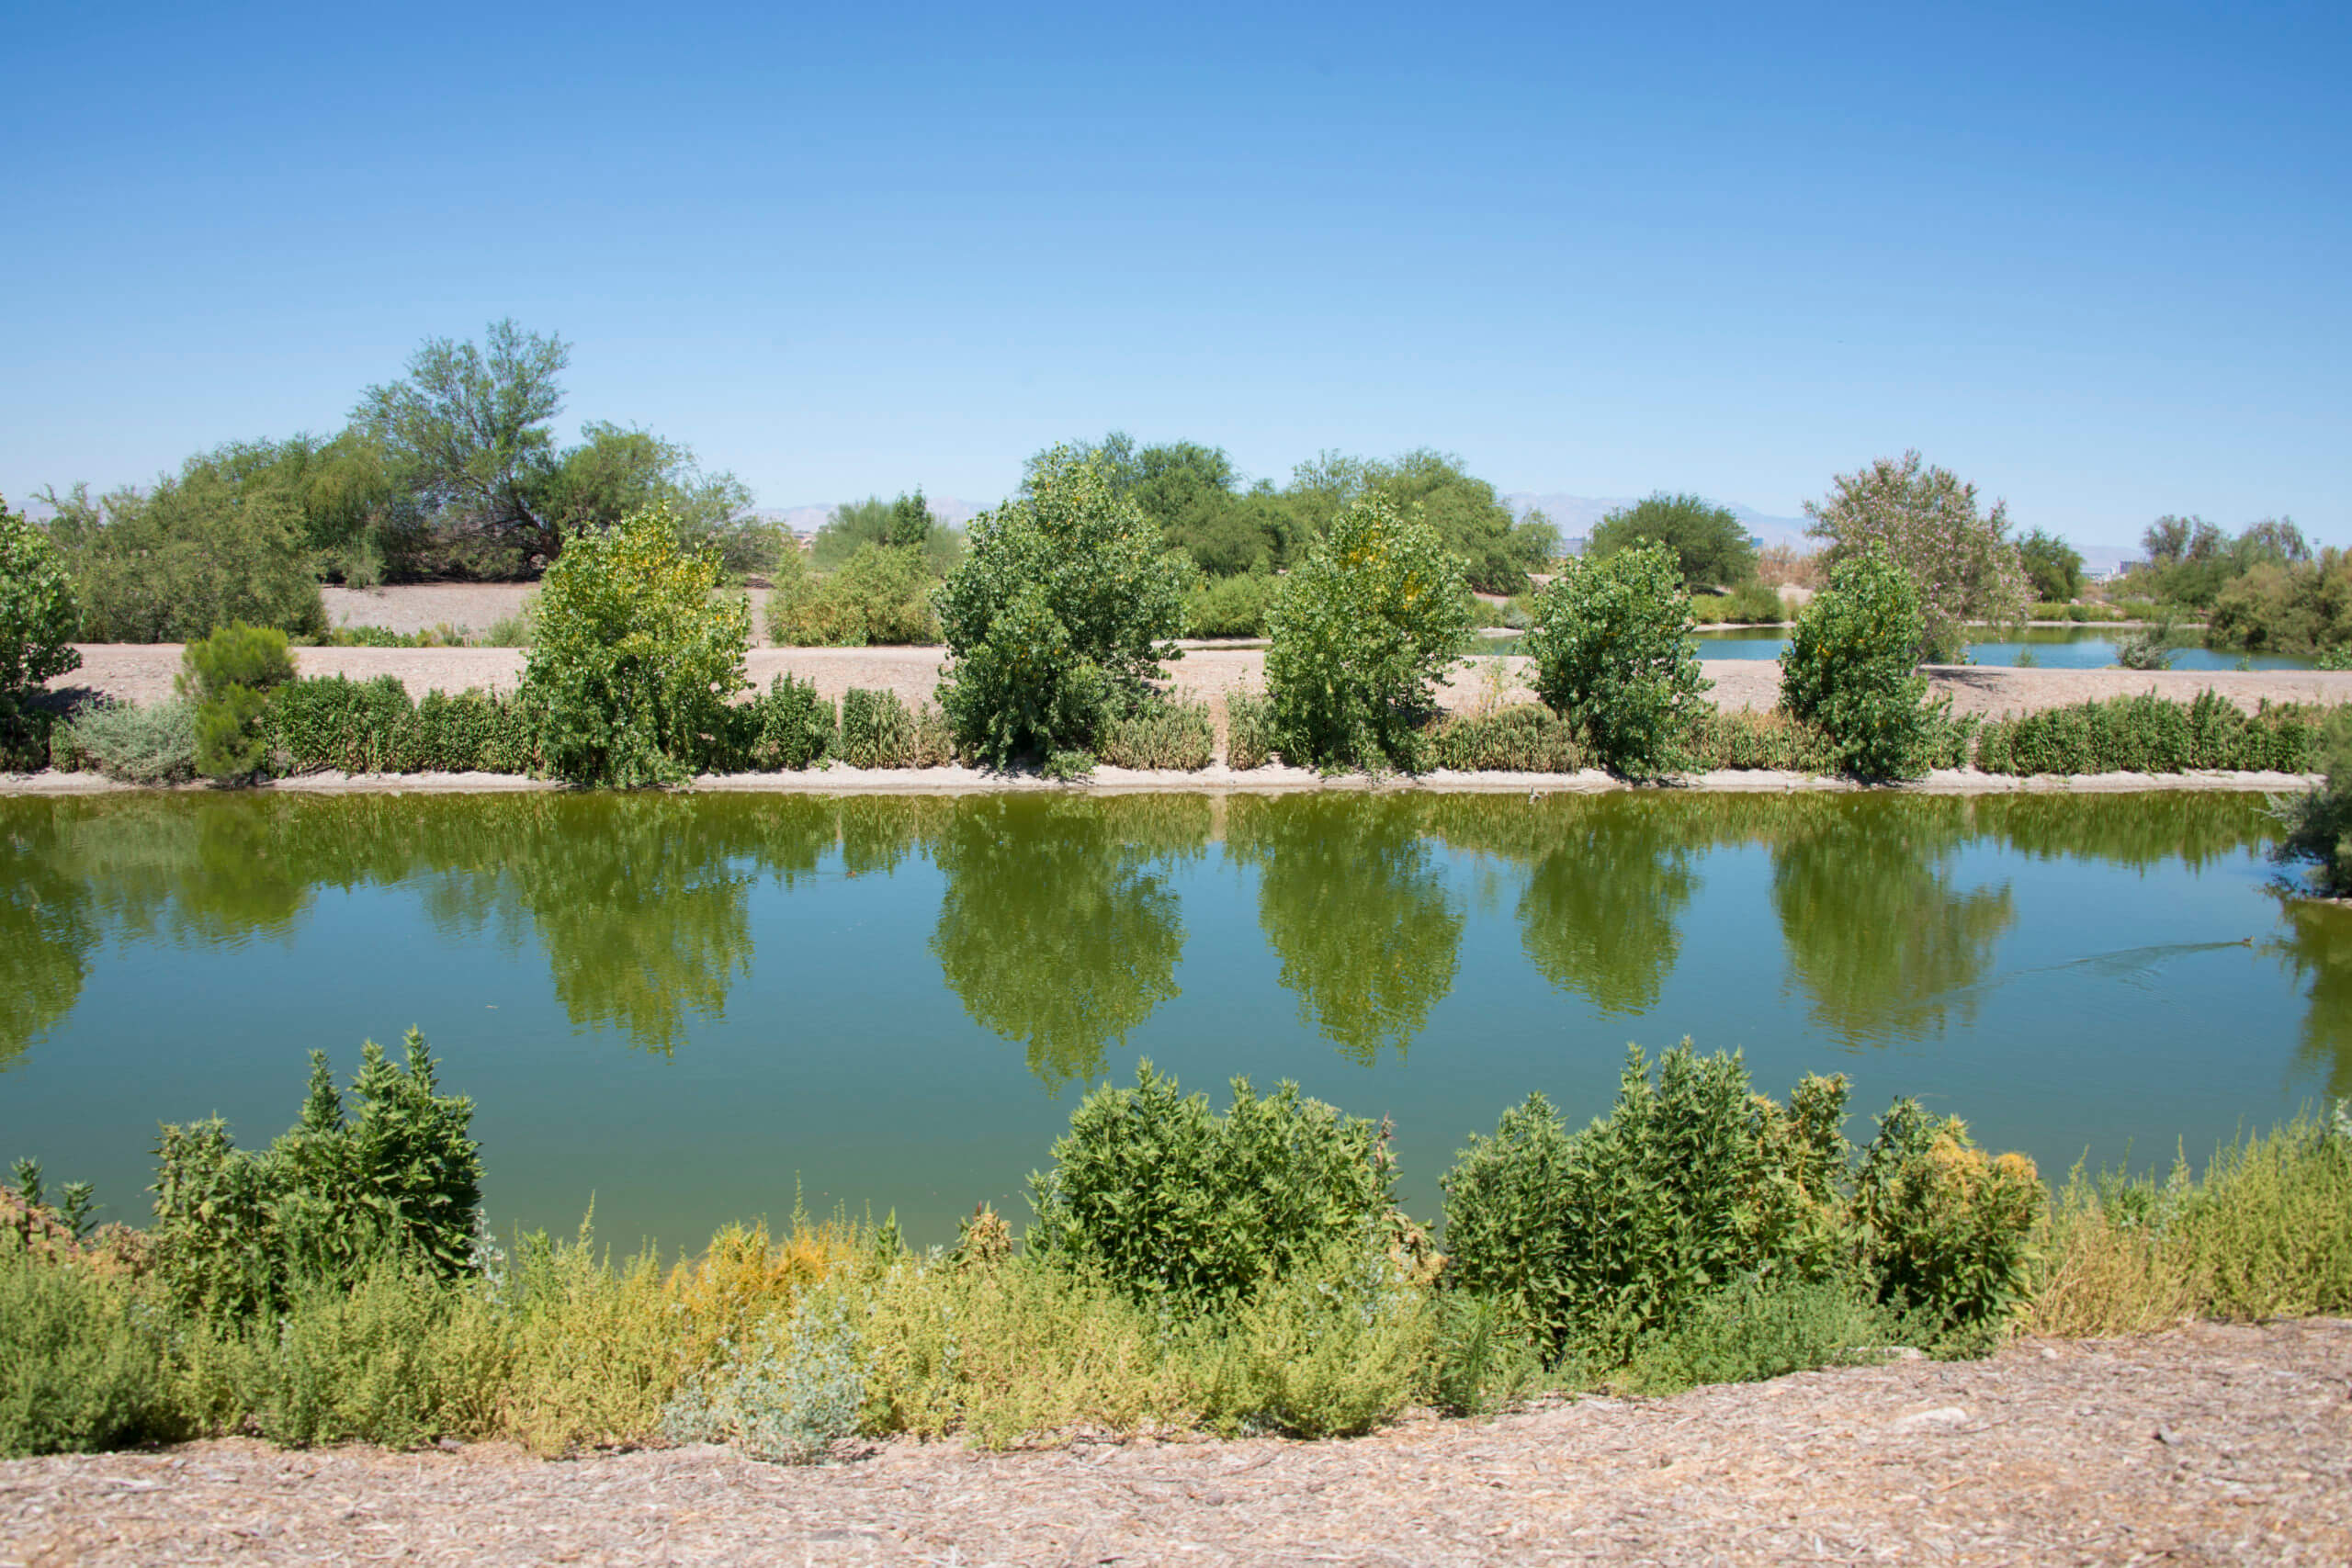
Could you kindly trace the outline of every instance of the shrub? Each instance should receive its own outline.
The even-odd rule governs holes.
[[[1870,1364],[1883,1359],[1883,1348],[1899,1343],[1900,1328],[1893,1314],[1855,1291],[1849,1280],[1749,1275],[1700,1299],[1677,1322],[1650,1329],[1634,1346],[1625,1372],[1612,1380],[1633,1393],[1660,1397],[1700,1385],[1764,1381],[1793,1372],[1830,1366]]]
[[[1593,528],[1584,559],[1594,564],[1623,551],[1645,547],[1663,547],[1670,554],[1676,577],[1687,592],[1711,585],[1739,585],[1754,580],[1758,560],[1746,527],[1729,509],[1709,503],[1694,494],[1669,494],[1660,491],[1637,503],[1611,512]]]
[[[383,676],[361,682],[339,676],[297,681],[277,691],[263,719],[266,744],[297,774],[333,769],[350,773],[480,772],[518,774],[536,767],[538,722],[517,697],[471,690],[451,694],[434,690],[413,705],[398,677]]]
[[[844,693],[841,705],[839,758],[850,766],[864,768],[914,768],[944,765],[956,760],[956,739],[944,717],[934,709],[909,710],[894,691],[852,688]]]
[[[472,1269],[480,1220],[481,1152],[469,1134],[470,1100],[440,1095],[424,1040],[413,1029],[405,1037],[405,1063],[394,1066],[374,1042],[367,1043],[354,1085],[358,1114],[348,1116],[321,1052],[312,1052],[311,1081],[300,1121],[262,1155],[239,1152],[219,1118],[161,1131],[153,1237],[156,1271],[175,1302],[215,1314],[240,1316],[280,1301],[303,1281],[351,1283],[388,1252],[447,1279]]]
[[[1698,1057],[1686,1043],[1661,1057],[1655,1085],[1638,1049],[1631,1051],[1613,1111],[1574,1137],[1540,1094],[1505,1115],[1492,1138],[1475,1137],[1443,1180],[1450,1286],[1498,1298],[1551,1354],[1586,1348],[1613,1364],[1650,1328],[1676,1321],[1701,1296],[1764,1268],[1825,1277],[1838,1259],[1838,1184],[1844,1172],[1844,1078],[1806,1077],[1783,1109],[1752,1092],[1738,1056]]]
[[[1234,692],[1226,696],[1227,766],[1237,770],[1247,770],[1263,766],[1272,760],[1275,750],[1272,705],[1262,694]]]
[[[2187,704],[2144,694],[2079,704],[1985,723],[1976,742],[1975,765],[1985,773],[2025,775],[2132,772],[2165,773],[2210,769],[2301,771],[2312,765],[2321,750],[2321,726],[2310,709],[2267,706],[2251,717],[2210,688]]]
[[[718,1366],[684,1385],[662,1414],[662,1433],[672,1442],[730,1441],[752,1458],[774,1462],[809,1462],[821,1458],[835,1441],[855,1435],[866,1393],[871,1360],[844,1301],[820,1296],[801,1303],[787,1317],[770,1318]]]
[[[1267,615],[1277,591],[1278,580],[1267,571],[1260,570],[1229,576],[1207,579],[1196,584],[1186,598],[1185,632],[1193,637],[1258,637],[1265,635]]]
[[[261,724],[270,691],[294,679],[295,668],[283,630],[234,623],[187,646],[175,688],[182,699],[194,701],[195,760],[197,770],[217,780],[248,777],[261,771],[269,759]]]
[[[2271,852],[2281,863],[2306,861],[2313,863],[2318,888],[2329,897],[2341,897],[2352,889],[2352,707],[2339,706],[2329,714],[2312,750],[2317,754],[2311,760],[2324,774],[2323,783],[2302,795],[2271,801],[2269,809],[2284,831]]]
[[[1405,1278],[1393,1260],[1356,1240],[1293,1260],[1291,1268],[1270,1268],[1258,1288],[1193,1356],[1202,1417],[1227,1432],[1272,1433],[1307,1439],[1360,1435],[1396,1418],[1423,1387],[1434,1322],[1427,1292]]]
[[[83,490],[48,498],[59,508],[51,534],[68,557],[81,613],[81,640],[94,642],[189,642],[233,623],[274,626],[294,637],[317,637],[328,629],[314,564],[299,509],[288,498],[271,490],[245,495],[232,477],[198,457],[178,478],[164,479],[151,493],[123,489],[93,502]]]
[[[728,699],[741,688],[749,635],[749,603],[740,595],[718,593],[725,569],[715,548],[684,547],[668,508],[660,505],[632,514],[610,528],[575,534],[543,580],[537,639],[530,649],[521,694],[542,720],[542,750],[550,771],[570,781],[632,786],[677,781],[703,769],[726,727]]]
[[[1126,768],[1195,771],[1207,767],[1215,759],[1215,726],[1207,705],[1161,696],[1109,723],[1098,750],[1099,760],[1109,765]]]
[[[1574,726],[1542,705],[1528,704],[1501,707],[1483,716],[1444,716],[1426,731],[1421,749],[1422,761],[1430,768],[1466,771],[1505,771],[1566,773],[1579,771],[1585,764],[1585,754]]]
[[[1028,756],[1079,766],[1111,718],[1133,711],[1144,701],[1161,661],[1182,656],[1170,639],[1179,633],[1194,568],[1179,553],[1160,551],[1159,535],[1132,500],[1116,492],[1102,459],[1057,447],[1034,467],[1024,494],[972,522],[968,554],[940,592],[937,603],[950,662],[938,696],[962,746],[997,768]]]
[[[62,555],[46,532],[0,502],[0,746],[20,728],[30,728],[25,708],[43,682],[80,667],[82,655],[70,645],[80,615]]]
[[[1786,610],[1777,589],[1758,580],[1737,585],[1724,602],[1724,619],[1726,623],[1758,625],[1778,624],[1786,618]]]
[[[1869,468],[1836,478],[1828,501],[1804,502],[1811,535],[1829,539],[1828,562],[1834,571],[1838,565],[1883,551],[1909,581],[1917,608],[1911,661],[1955,659],[1960,655],[1969,620],[2010,625],[2023,618],[2027,587],[2017,544],[2007,538],[2007,503],[1996,502],[1988,514],[1978,514],[1975,488],[1910,450],[1900,459],[1877,458]]]
[[[1275,732],[1283,756],[1295,762],[1323,767],[1418,766],[1418,732],[1433,709],[1432,686],[1453,661],[1469,628],[1463,570],[1432,526],[1374,498],[1357,502],[1340,515],[1283,585],[1270,615],[1271,642],[1264,667]]]
[[[773,678],[767,692],[729,710],[734,739],[733,759],[755,772],[803,771],[825,756],[835,746],[840,730],[833,704],[817,696],[815,683],[780,674]]]
[[[1686,735],[1710,683],[1701,677],[1692,642],[1690,606],[1675,556],[1665,545],[1641,545],[1590,561],[1570,558],[1537,600],[1536,624],[1525,640],[1536,668],[1535,691],[1544,704],[1576,728],[1600,764],[1619,774],[1657,776],[1688,764]]]
[[[2174,619],[2168,612],[2161,612],[2152,622],[2135,628],[2118,639],[2116,646],[2118,667],[2133,671],[2162,671],[2171,669],[2176,641]]]
[[[831,574],[820,579],[803,567],[783,570],[766,603],[769,640],[783,646],[863,646],[936,643],[940,625],[931,601],[937,582],[921,547],[862,544]]]
[[[2031,1160],[2014,1152],[1993,1158],[1975,1147],[1959,1118],[1930,1116],[1915,1101],[1905,1098],[1880,1119],[1878,1134],[1864,1155],[1855,1189],[1855,1209],[1883,1299],[1919,1314],[1944,1332],[1997,1325],[2024,1312],[2031,1287],[2031,1235],[2041,1218],[2045,1195]]]
[[[1832,570],[1831,583],[1805,607],[1782,656],[1782,705],[1794,718],[1819,727],[1835,747],[1841,769],[1865,778],[1904,778],[1922,773],[1943,716],[1926,703],[1926,679],[1914,671],[1924,626],[1917,588],[1891,557],[1876,548],[1841,561]]]
[[[130,1279],[101,1272],[82,1261],[48,1257],[10,1227],[0,1227],[0,1459],[109,1449],[174,1433],[156,1429],[164,1414],[158,1407],[163,1359],[161,1339],[141,1312]]]
[[[136,784],[157,785],[187,782],[196,776],[196,705],[183,699],[145,706],[103,702],[80,708],[62,726],[60,765],[92,765],[107,777]]]
[[[1838,746],[1818,727],[1798,721],[1781,711],[1761,712],[1702,708],[1696,716],[1690,743],[1694,767],[1705,770],[1744,771],[1763,770],[1825,775],[1838,772],[1844,762]]]
[[[1302,1096],[1295,1083],[1283,1082],[1271,1097],[1256,1097],[1244,1078],[1233,1080],[1233,1103],[1223,1117],[1211,1113],[1204,1095],[1181,1096],[1175,1079],[1157,1074],[1144,1062],[1134,1089],[1098,1088],[1073,1111],[1069,1132],[1054,1143],[1052,1169],[1029,1180],[1036,1219],[1027,1240],[1039,1257],[1100,1269],[1109,1284],[1134,1298],[1189,1312],[1242,1301],[1267,1271],[1280,1278],[1319,1261],[1334,1247],[1354,1247],[1390,1213],[1393,1163],[1382,1128]]]

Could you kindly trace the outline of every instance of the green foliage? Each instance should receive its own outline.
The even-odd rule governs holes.
[[[1504,771],[1565,773],[1577,772],[1587,764],[1587,755],[1576,725],[1538,704],[1507,705],[1484,716],[1447,715],[1435,721],[1425,733],[1420,754],[1422,763],[1430,768],[1462,771]]]
[[[143,1319],[130,1280],[41,1253],[12,1227],[0,1227],[0,1459],[107,1450],[175,1434],[160,1427],[166,1417],[159,1397],[163,1358],[160,1338]]]
[[[1465,472],[1458,457],[1422,448],[1386,461],[1369,461],[1329,453],[1298,468],[1285,497],[1310,536],[1329,533],[1351,508],[1367,502],[1379,502],[1399,516],[1428,526],[1459,564],[1464,580],[1477,592],[1510,595],[1528,590],[1527,572],[1546,563],[1558,548],[1556,529],[1540,511],[1517,519],[1490,484]]]
[[[955,569],[965,550],[964,536],[936,522],[920,488],[889,501],[875,497],[836,507],[818,532],[810,553],[817,568],[835,572],[869,546],[886,550],[915,552],[928,580],[935,581]]]
[[[2283,831],[2272,852],[2279,863],[2312,862],[2317,888],[2327,897],[2343,897],[2352,890],[2352,706],[2340,706],[2329,712],[2300,765],[2313,768],[2324,775],[2321,784],[2301,795],[2273,800],[2270,810]]]
[[[767,631],[772,641],[782,646],[834,646],[854,647],[936,643],[941,628],[931,601],[938,581],[924,552],[918,547],[866,543],[842,559],[830,576],[820,578],[790,567],[781,570],[767,601]]]
[[[1276,746],[1272,705],[1262,694],[1234,692],[1226,697],[1227,736],[1227,764],[1236,770],[1249,770],[1266,765],[1272,758]]]
[[[1669,494],[1660,491],[1635,504],[1612,511],[1593,527],[1585,558],[1594,562],[1646,544],[1664,546],[1671,554],[1683,589],[1692,592],[1710,586],[1736,587],[1754,581],[1758,559],[1746,525],[1727,508],[1712,504],[1692,494]]]
[[[309,1089],[299,1122],[261,1155],[239,1152],[220,1119],[163,1128],[158,1145],[153,1268],[171,1299],[185,1307],[234,1319],[282,1302],[305,1282],[349,1285],[388,1255],[446,1279],[471,1270],[480,1223],[481,1150],[469,1134],[471,1100],[441,1095],[424,1040],[413,1029],[405,1037],[403,1064],[393,1064],[374,1042],[366,1043],[353,1087],[357,1113],[348,1116],[322,1052],[313,1052]]]
[[[2219,590],[2213,601],[2205,636],[2210,647],[2261,652],[2340,654],[2352,649],[2352,555],[2329,547],[2312,559],[2289,562],[2260,561]]]
[[[70,645],[81,617],[62,553],[46,532],[0,502],[0,745],[21,728],[31,728],[26,706],[45,681],[81,667],[81,654]]]
[[[1916,450],[1898,459],[1879,458],[1855,474],[1838,476],[1826,502],[1804,502],[1811,535],[1829,540],[1826,563],[1832,568],[1882,551],[1910,581],[1918,618],[1912,660],[1951,660],[1960,657],[1968,621],[2012,624],[2023,618],[2027,588],[2017,545],[2007,538],[2006,502],[1996,502],[1988,514],[1979,515],[1975,488],[1945,468],[1925,465]]]
[[[2265,567],[2299,573],[2314,565],[2314,550],[2290,519],[2267,519],[2250,525],[2233,536],[2202,518],[2166,515],[2146,529],[2142,543],[2148,565],[2133,572],[2129,581],[2136,595],[2195,609],[2213,607],[2230,585]],[[2270,597],[2267,588],[2255,595],[2258,599]]]
[[[58,511],[50,532],[68,558],[81,611],[80,639],[90,642],[188,642],[232,623],[274,626],[295,637],[315,637],[326,631],[326,617],[300,513],[290,500],[269,489],[248,494],[199,458],[177,478],[164,478],[148,493],[126,487],[93,502],[84,488],[43,497]]]
[[[1660,1397],[1702,1385],[1763,1381],[1816,1368],[1876,1363],[1886,1347],[1902,1343],[1903,1326],[1894,1314],[1855,1290],[1849,1280],[1750,1275],[1699,1299],[1677,1322],[1650,1329],[1634,1345],[1625,1371],[1611,1381],[1632,1393]]]
[[[265,743],[296,775],[329,770],[355,773],[474,772],[526,774],[537,766],[538,720],[517,697],[469,690],[453,694],[434,691],[413,704],[398,677],[383,676],[357,682],[338,675],[295,682],[276,692],[262,722]]]
[[[2084,564],[2082,555],[2061,538],[2036,526],[2018,541],[2018,557],[2030,589],[2041,601],[2067,602],[2076,598],[2082,591]]]
[[[1215,725],[1208,705],[1163,695],[1107,724],[1096,753],[1101,762],[1122,768],[1193,771],[1206,768],[1215,760]]]
[[[1738,1056],[1697,1057],[1686,1043],[1661,1057],[1655,1085],[1638,1049],[1631,1051],[1615,1108],[1573,1138],[1540,1094],[1505,1115],[1492,1138],[1474,1137],[1444,1180],[1451,1284],[1496,1298],[1553,1353],[1582,1346],[1615,1363],[1651,1328],[1678,1321],[1700,1298],[1745,1274],[1770,1268],[1825,1278],[1839,1259],[1835,1205],[1845,1166],[1843,1077],[1804,1079],[1784,1110],[1752,1091]]]
[[[1619,775],[1658,776],[1688,764],[1686,737],[1710,682],[1702,678],[1693,643],[1688,595],[1672,548],[1661,543],[1626,547],[1594,560],[1570,558],[1537,600],[1536,622],[1525,642],[1536,666],[1535,692],[1544,705],[1577,728],[1597,761]]]
[[[251,777],[266,766],[269,759],[262,724],[270,692],[294,679],[295,668],[283,630],[234,623],[186,646],[175,689],[183,701],[193,701],[196,771],[220,781]]]
[[[66,721],[53,748],[59,765],[90,767],[119,782],[152,786],[181,783],[193,779],[197,771],[196,704],[176,699],[146,706],[102,702],[81,707]]]
[[[1118,495],[1103,463],[1059,448],[1042,458],[1023,495],[973,522],[969,554],[940,592],[937,603],[950,662],[938,696],[962,746],[1000,769],[1025,757],[1054,762],[1091,751],[1108,721],[1143,703],[1162,660],[1182,657],[1170,639],[1179,632],[1193,568],[1179,555],[1161,553],[1159,538],[1132,502]]]
[[[841,704],[840,739],[836,755],[849,766],[864,768],[920,768],[944,765],[957,759],[956,738],[942,714],[927,705],[920,711],[910,710],[894,691],[852,688],[845,692]]]
[[[1999,1325],[2024,1312],[2030,1294],[2033,1234],[2042,1216],[2046,1196],[2030,1159],[2014,1153],[1993,1158],[1975,1147],[1959,1118],[1928,1115],[1914,1100],[1903,1099],[1880,1119],[1878,1134],[1865,1153],[1855,1182],[1854,1209],[1883,1300],[1921,1314],[1946,1333]]]
[[[1468,629],[1462,570],[1432,526],[1375,498],[1359,502],[1344,512],[1285,581],[1270,615],[1271,642],[1264,667],[1278,742],[1286,760],[1323,767],[1418,766],[1419,728],[1433,710],[1432,686],[1453,662]]]
[[[798,771],[807,769],[827,755],[836,745],[840,730],[833,704],[819,696],[813,681],[800,682],[781,673],[773,678],[768,690],[729,710],[732,754],[726,760],[757,772]]]
[[[1195,1343],[1193,1356],[1204,1420],[1222,1430],[1316,1438],[1361,1435],[1396,1418],[1425,1382],[1433,1326],[1429,1297],[1404,1278],[1396,1260],[1356,1238],[1267,1271],[1257,1290],[1232,1314],[1230,1327]]]
[[[1097,1088],[1073,1111],[1069,1132],[1054,1143],[1052,1169],[1029,1179],[1035,1216],[1027,1242],[1038,1256],[1098,1269],[1108,1282],[1132,1298],[1190,1314],[1246,1300],[1263,1273],[1283,1280],[1340,1248],[1354,1256],[1392,1211],[1393,1162],[1384,1128],[1306,1098],[1287,1081],[1270,1097],[1256,1097],[1246,1079],[1233,1080],[1233,1103],[1223,1116],[1211,1113],[1205,1095],[1181,1096],[1175,1079],[1155,1073],[1146,1061],[1133,1089]]]
[[[1976,744],[1974,765],[1984,773],[2028,775],[2126,772],[2170,773],[2215,769],[2299,772],[2312,766],[2320,754],[2320,722],[2313,709],[2266,705],[2252,716],[2209,688],[2187,704],[2146,694],[2074,705],[1984,723]]]
[[[581,534],[547,574],[540,598],[538,637],[531,649],[521,689],[525,702],[542,716],[542,752],[551,772],[571,782],[634,786],[677,781],[706,766],[727,725],[728,700],[744,685],[743,666],[749,640],[749,607],[742,596],[718,592],[723,569],[716,551],[684,545],[670,512],[659,507],[627,517],[609,529]]]
[[[1186,600],[1184,626],[1187,635],[1196,637],[1258,637],[1265,635],[1267,615],[1278,591],[1278,580],[1266,571],[1253,571],[1207,579],[1194,586]]]
[[[1782,705],[1794,718],[1820,728],[1836,747],[1841,769],[1865,778],[1892,779],[1915,776],[1926,769],[1941,715],[1926,703],[1927,680],[1914,670],[1925,626],[1916,585],[1889,554],[1876,547],[1841,558],[1833,568],[1830,584],[1806,606],[1782,655]]]

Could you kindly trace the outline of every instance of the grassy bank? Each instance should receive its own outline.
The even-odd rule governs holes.
[[[2021,1157],[1976,1150],[1961,1124],[1898,1101],[1861,1150],[1846,1144],[1843,1080],[1808,1077],[1782,1103],[1755,1093],[1737,1060],[1679,1051],[1630,1065],[1611,1114],[1572,1134],[1538,1097],[1510,1111],[1449,1171],[1441,1240],[1394,1209],[1385,1131],[1283,1089],[1262,1097],[1239,1085],[1222,1113],[1155,1074],[1089,1095],[1032,1190],[1035,1218],[1023,1235],[982,1207],[954,1247],[910,1248],[891,1220],[796,1214],[784,1231],[729,1226],[695,1258],[612,1257],[593,1237],[530,1235],[502,1250],[481,1235],[469,1103],[438,1094],[420,1044],[401,1066],[370,1053],[346,1109],[322,1069],[295,1127],[262,1154],[238,1153],[217,1122],[164,1130],[153,1224],[89,1232],[74,1192],[52,1200],[28,1168],[0,1207],[0,1454],[80,1450],[238,1432],[285,1444],[502,1438],[550,1456],[591,1447],[720,1439],[768,1460],[815,1460],[850,1438],[904,1434],[1002,1447],[1097,1432],[1356,1434],[1417,1405],[1476,1414],[1548,1390],[1653,1393],[1875,1359],[1897,1345],[1968,1356],[2019,1331],[2098,1335],[2153,1328],[2189,1316],[2248,1319],[2352,1308],[2352,1124],[2341,1111],[2249,1138],[2163,1178],[2075,1175],[2053,1195]]]

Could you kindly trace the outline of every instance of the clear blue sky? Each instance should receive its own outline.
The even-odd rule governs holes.
[[[0,148],[10,240],[0,258],[0,491],[144,479],[218,440],[337,428],[364,384],[394,378],[418,342],[508,316],[575,344],[565,425],[608,417],[686,441],[778,507],[908,487],[986,502],[1006,492],[1036,446],[1111,428],[1225,446],[1248,473],[1278,477],[1317,450],[1452,449],[1504,489],[1611,495],[1688,488],[1783,514],[1870,457],[1913,446],[2080,543],[2123,543],[2167,510],[2237,523],[2282,512],[2332,541],[2352,543],[2352,6],[1478,6],[885,7],[12,6],[0,24]]]

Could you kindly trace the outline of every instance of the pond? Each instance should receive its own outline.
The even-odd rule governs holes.
[[[573,1228],[591,1203],[606,1239],[693,1245],[722,1221],[847,1203],[936,1242],[983,1196],[1011,1213],[1083,1089],[1149,1057],[1194,1089],[1290,1077],[1354,1113],[1394,1116],[1408,1207],[1435,1217],[1438,1179],[1466,1135],[1536,1089],[1580,1122],[1607,1107],[1627,1043],[1743,1050],[1760,1088],[1779,1095],[1807,1070],[1852,1076],[1857,1134],[1899,1093],[1966,1115],[1985,1143],[2028,1150],[2054,1176],[2079,1158],[2165,1160],[2352,1087],[2352,919],[2274,896],[2260,800],[2231,795],[1963,797],[1644,793],[1607,795],[1022,795],[825,798],[781,795],[159,795],[0,801],[0,1160],[37,1155],[51,1180],[93,1179],[110,1216],[141,1217],[157,1122],[220,1114],[254,1147],[292,1122],[312,1046],[349,1073],[360,1041],[424,1029],[453,1089],[475,1097],[493,1224]]]
[[[2041,626],[2023,628],[2017,637],[1967,644],[1967,662],[1986,666],[2015,666],[2028,649],[2040,667],[2056,669],[2098,669],[2117,666],[2117,629],[2086,626],[2067,627]],[[1702,628],[1694,634],[1701,660],[1777,660],[1787,644],[1786,632],[1755,628]],[[2184,671],[2235,670],[2242,656],[2192,646],[2174,648],[2172,668]],[[2310,657],[2260,654],[2245,660],[2254,670],[2309,669],[2314,666]],[[1510,654],[1522,651],[1519,637],[1482,638],[1471,651],[1481,654]]]

